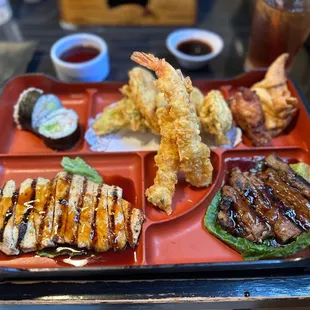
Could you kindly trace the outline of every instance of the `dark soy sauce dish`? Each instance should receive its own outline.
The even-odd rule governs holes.
[[[195,56],[199,56],[206,55],[212,53],[213,50],[210,44],[204,41],[198,40],[187,40],[181,42],[177,45],[177,49],[181,52],[188,55]]]
[[[65,51],[60,55],[60,59],[63,61],[70,63],[80,63],[89,61],[93,59],[99,55],[100,54],[100,50],[95,47],[91,46],[85,46],[81,45],[79,46],[75,46]]]

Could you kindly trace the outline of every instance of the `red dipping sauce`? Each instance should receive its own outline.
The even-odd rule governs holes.
[[[76,46],[71,48],[64,52],[60,55],[60,59],[63,61],[71,63],[80,63],[89,61],[93,59],[99,55],[100,51],[100,50],[95,47],[91,46],[84,46],[80,45],[82,46]]]

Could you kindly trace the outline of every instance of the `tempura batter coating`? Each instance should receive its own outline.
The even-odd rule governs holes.
[[[141,65],[146,67],[155,72],[158,78],[156,85],[160,91],[165,94],[170,108],[170,115],[174,120],[174,130],[175,130],[181,169],[185,175],[186,181],[195,186],[200,187],[211,185],[213,168],[210,160],[210,151],[208,147],[201,142],[199,126],[199,121],[195,111],[195,107],[190,102],[190,93],[192,89],[191,82],[189,78],[184,79],[181,74],[176,71],[172,66],[163,59],[157,59],[154,55],[136,52],[131,55],[131,59]]]
[[[135,103],[137,108],[143,117],[146,125],[150,128],[153,133],[159,134],[160,128],[159,130],[158,120],[156,114],[156,104],[155,99],[158,93],[158,91],[154,83],[155,79],[153,75],[148,71],[140,67],[136,67],[129,71],[129,85],[131,93],[130,97]]]
[[[134,102],[129,98],[125,97],[113,105],[107,106],[103,111],[101,115],[97,118],[92,126],[97,135],[106,135],[121,129],[122,128],[127,128],[133,131],[145,131],[146,127],[143,120],[141,115],[135,106]]]
[[[211,90],[204,99],[200,110],[199,117],[201,125],[202,130],[208,132],[216,137],[216,141],[218,145],[228,144],[230,143],[226,135],[226,134],[232,126],[233,117],[228,105],[222,95],[220,91],[216,90]]]
[[[163,210],[169,215],[172,213],[172,198],[175,192],[175,186],[177,182],[177,174],[179,166],[179,156],[174,128],[174,123],[169,113],[169,106],[163,106],[156,109],[159,117],[159,123],[161,136],[161,140],[158,152],[155,158],[155,163],[158,169],[154,181],[154,185],[147,189],[145,193],[149,202]]]

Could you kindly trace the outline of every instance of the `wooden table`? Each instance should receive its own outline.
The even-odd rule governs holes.
[[[310,302],[310,268],[297,268],[293,270],[256,270],[252,272],[237,271],[233,272],[211,272],[186,274],[183,278],[176,279],[170,274],[144,276],[144,279],[128,279],[119,281],[103,279],[70,282],[70,274],[66,280],[49,281],[35,280],[24,282],[1,282],[0,304],[30,305],[47,304],[65,305],[70,304],[87,305],[96,308],[103,304],[108,309],[159,308],[170,309],[174,308],[183,309],[230,309],[234,308],[243,309],[252,307],[267,308],[281,306],[308,306]],[[198,27],[215,31],[223,37],[225,44],[222,54],[212,61],[204,68],[198,71],[183,71],[194,80],[234,76],[243,72],[243,63],[246,52],[250,28],[253,0],[219,0],[200,1],[200,8],[198,16]],[[133,65],[129,58],[130,54],[135,50],[151,52],[160,57],[164,57],[177,67],[175,59],[170,55],[165,46],[165,40],[168,34],[176,28],[168,27],[153,28],[149,27],[103,27],[86,29],[105,38],[108,43],[111,59],[111,73],[108,80],[127,80],[127,72]],[[47,0],[38,5],[26,5],[18,1],[13,1],[15,15],[25,39],[38,41],[38,49],[28,69],[29,72],[43,72],[54,77],[55,73],[49,55],[49,49],[54,41],[68,33],[59,26],[58,15],[54,0]],[[298,55],[291,73],[309,101],[310,97],[310,54],[304,47]]]

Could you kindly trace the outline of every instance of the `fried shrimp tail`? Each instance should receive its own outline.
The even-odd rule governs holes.
[[[199,126],[199,121],[195,111],[195,107],[190,103],[190,93],[192,89],[190,78],[185,78],[163,59],[159,59],[154,56],[155,55],[137,52],[134,52],[131,57],[132,60],[141,65],[155,71],[158,79],[155,83],[159,90],[165,94],[170,108],[169,114],[175,122],[173,128],[176,135],[176,140],[180,161],[180,168],[185,174],[186,181],[195,186],[202,187],[210,185],[212,181],[212,174],[213,168],[210,159],[210,151],[208,147],[201,142]]]

